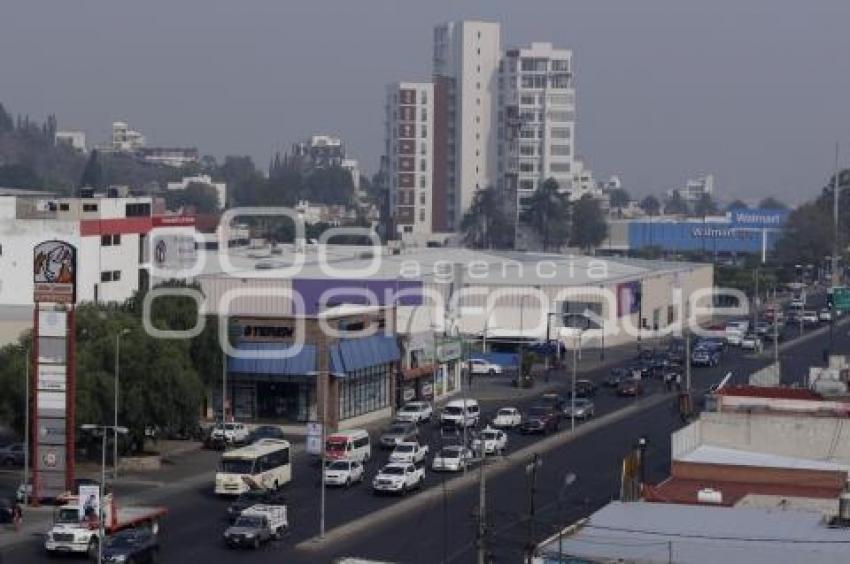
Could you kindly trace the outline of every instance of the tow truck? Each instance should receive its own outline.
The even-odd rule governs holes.
[[[88,517],[81,515],[76,497],[70,497],[69,502],[55,509],[53,525],[45,536],[45,550],[51,554],[70,553],[96,555],[101,539],[101,527],[96,515]],[[112,493],[105,496],[102,510],[103,530],[106,536],[125,529],[139,527],[147,527],[153,535],[158,535],[160,519],[167,513],[167,508],[152,506],[133,506],[119,507]]]

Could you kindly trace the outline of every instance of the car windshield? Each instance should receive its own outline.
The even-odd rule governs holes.
[[[484,440],[494,440],[498,438],[498,434],[494,431],[486,431],[482,433],[482,436]]]
[[[326,450],[334,452],[344,451],[346,447],[346,441],[342,439],[337,440],[331,440],[327,441],[326,446]]]
[[[538,417],[545,416],[549,414],[549,409],[545,407],[532,407],[529,411],[529,415],[534,417]]]
[[[230,431],[234,430],[237,427],[233,424],[231,424],[229,423],[224,425],[225,430]]]
[[[395,451],[398,452],[403,453],[407,453],[414,452],[415,450],[415,446],[410,444],[403,444],[396,446]]]
[[[576,399],[575,404],[576,408],[580,408],[585,406],[589,403],[587,400],[581,399]]]
[[[515,412],[511,409],[500,409],[497,414],[497,416],[512,416]]]
[[[392,425],[388,430],[388,434],[405,434],[407,431],[407,427],[406,427],[402,425]]]
[[[79,513],[77,509],[65,508],[67,509],[60,509],[57,516],[56,521],[59,523],[78,523],[80,520]]]
[[[403,406],[399,411],[400,412],[416,412],[420,409],[419,408],[418,406],[408,404],[408,405]]]
[[[336,471],[345,470],[349,470],[349,463],[346,461],[336,461],[328,464],[327,468],[330,470],[338,470]]]
[[[225,459],[221,461],[220,471],[224,473],[235,474],[253,474],[253,460],[229,459]]]
[[[265,495],[266,495],[264,491],[260,490],[250,490],[242,494],[237,498],[237,503],[252,503],[255,501],[264,499]]]
[[[448,406],[444,409],[444,413],[450,415],[458,415],[462,414],[462,408],[457,406]]]
[[[448,448],[443,448],[440,452],[439,456],[442,458],[460,458],[461,449],[456,447],[446,447]]]
[[[262,527],[263,521],[262,517],[254,516],[250,516],[242,515],[236,520],[235,526],[239,527],[254,528],[258,528]]]
[[[390,466],[385,468],[380,472],[384,474],[395,475],[400,475],[404,474],[404,468],[397,466]]]

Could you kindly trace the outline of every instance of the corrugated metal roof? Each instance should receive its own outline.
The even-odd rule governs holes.
[[[337,345],[331,346],[331,370],[335,375],[340,375],[369,367],[398,361],[400,357],[398,345],[394,337],[381,335],[374,335],[365,338],[341,340]]]

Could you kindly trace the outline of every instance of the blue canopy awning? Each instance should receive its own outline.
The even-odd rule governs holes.
[[[245,342],[236,344],[235,349],[251,354],[252,358],[227,357],[228,372],[247,374],[270,375],[316,375],[316,345],[302,345],[298,347],[281,343],[262,343]]]
[[[379,335],[374,335],[362,338],[342,340],[330,347],[330,357],[331,373],[337,376],[344,376],[348,373],[370,367],[394,362],[400,360],[400,351],[395,338],[391,336]]]

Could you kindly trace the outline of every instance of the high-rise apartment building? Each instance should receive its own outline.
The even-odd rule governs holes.
[[[546,179],[554,178],[562,190],[569,193],[571,199],[578,199],[583,194],[573,182],[575,170],[575,92],[572,82],[572,51],[564,49],[556,49],[549,43],[532,43],[530,47],[507,50],[500,66],[499,81],[499,183],[505,194],[516,195],[520,206]]]
[[[476,191],[496,184],[497,176],[497,119],[498,71],[501,55],[499,23],[460,20],[436,26],[434,32],[433,69],[435,109],[434,157],[435,169],[433,193],[434,200],[441,205],[435,206],[434,231],[452,231],[458,228],[465,212],[471,204]]]
[[[434,232],[432,206],[442,204],[440,200],[435,200],[433,192],[434,156],[434,88],[431,82],[397,82],[387,86],[385,111],[386,117],[385,147],[387,180],[389,191],[389,205],[393,234],[403,240],[426,236]]]

